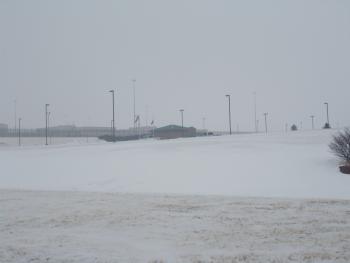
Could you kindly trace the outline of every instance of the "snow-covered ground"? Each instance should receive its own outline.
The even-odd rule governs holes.
[[[306,131],[293,133],[259,134],[182,139],[163,141],[148,140],[116,143],[67,144],[61,145],[16,147],[0,147],[0,188],[40,190],[72,190],[139,193],[211,194],[218,195],[247,196],[317,198],[350,198],[350,177],[339,173],[337,164],[338,160],[329,152],[328,144],[334,131]]]
[[[185,196],[68,192],[9,191],[1,190],[0,195],[0,262],[12,263],[45,262],[107,263],[118,262],[299,262],[350,262],[350,200],[346,201],[250,198],[207,196]]]
[[[83,144],[96,142],[99,140],[95,137],[49,137],[47,142],[51,145],[68,144]],[[46,142],[46,138],[44,137],[22,137],[21,140],[21,145],[24,146],[41,146],[45,144]],[[0,137],[0,147],[6,147],[17,146],[19,142],[19,141],[18,137]]]
[[[113,143],[73,141],[66,143],[47,146],[0,146],[0,262],[153,262],[350,262],[350,176],[339,173],[336,159],[329,151],[327,146],[334,131],[305,131],[293,133],[254,134],[159,141],[153,140]]]

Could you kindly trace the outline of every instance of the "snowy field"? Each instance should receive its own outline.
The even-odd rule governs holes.
[[[97,138],[93,137],[49,137],[47,142],[51,145],[66,144],[66,145],[71,144],[83,144],[97,142],[98,140]],[[46,142],[46,138],[44,137],[22,137],[21,140],[21,145],[24,146],[41,146],[45,144]],[[0,147],[8,147],[17,146],[19,141],[17,137],[0,137]]]
[[[257,134],[183,139],[164,141],[147,140],[115,143],[72,141],[54,145],[0,146],[0,262],[209,262],[350,262],[350,176],[339,173],[337,160],[329,151],[327,146],[334,131],[305,131],[292,133]]]
[[[130,193],[203,194],[246,196],[316,198],[343,198],[350,199],[350,177],[339,173],[337,164],[338,160],[329,152],[328,144],[334,131],[310,131],[292,133],[260,134],[181,139],[164,141],[147,140],[115,143],[74,143],[45,146],[0,147],[1,172],[0,177],[0,189],[53,190],[73,190]]]
[[[1,190],[0,195],[0,262],[12,263],[43,262],[109,263],[116,262],[257,262],[350,262],[350,200],[346,201],[250,198],[207,196],[185,196],[68,192],[51,192],[9,191]]]

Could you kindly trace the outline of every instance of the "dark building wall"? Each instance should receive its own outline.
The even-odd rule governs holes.
[[[196,135],[196,129],[192,127],[188,128],[185,127],[183,128],[179,126],[171,125],[170,126],[166,126],[158,129],[155,129],[154,133],[154,137],[162,139],[172,139],[184,137],[195,137]]]

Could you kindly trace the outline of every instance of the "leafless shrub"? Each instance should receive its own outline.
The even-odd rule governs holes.
[[[350,165],[350,129],[346,128],[343,132],[339,132],[339,133],[333,136],[333,140],[332,141],[329,145],[329,147],[333,153],[344,161],[345,163]]]

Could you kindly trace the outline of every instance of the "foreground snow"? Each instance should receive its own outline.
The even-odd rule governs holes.
[[[284,134],[259,134],[181,139],[165,141],[148,140],[116,143],[51,145],[53,146],[0,147],[1,172],[0,177],[0,188],[40,190],[73,190],[137,193],[211,194],[241,196],[320,198],[350,198],[350,177],[339,173],[336,159],[329,151],[327,146],[334,131],[307,131]]]
[[[29,262],[161,262],[350,262],[350,201],[333,200],[318,200],[250,198],[203,196],[184,196],[66,192],[13,191],[0,190],[0,262],[14,263]]]

